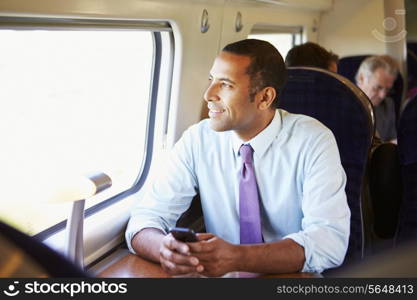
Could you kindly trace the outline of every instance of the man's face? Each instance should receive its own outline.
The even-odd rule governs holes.
[[[252,137],[256,128],[255,124],[259,122],[257,105],[257,101],[251,101],[250,96],[251,80],[246,71],[251,62],[250,57],[238,55],[222,51],[215,60],[209,76],[209,85],[204,94],[204,100],[208,103],[209,115],[211,122],[211,128],[216,131],[222,131],[233,130],[243,139]]]
[[[383,100],[392,87],[394,82],[395,78],[389,74],[382,68],[379,68],[374,71],[374,73],[368,78],[362,74],[358,77],[358,85],[368,97],[370,99],[374,106],[378,106]]]

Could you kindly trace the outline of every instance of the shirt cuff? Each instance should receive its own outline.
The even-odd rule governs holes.
[[[305,262],[301,271],[302,272],[316,272],[321,273],[324,269],[312,264],[313,259],[312,246],[309,241],[303,234],[299,233],[293,233],[284,237],[283,239],[291,239],[304,248],[305,260]]]
[[[133,249],[132,244],[132,240],[134,236],[142,230],[146,228],[155,228],[160,230],[166,234],[167,234],[167,232],[165,228],[158,222],[146,221],[145,222],[139,218],[133,217],[131,217],[128,224],[125,234],[125,238],[129,251],[133,254],[137,254],[135,250]]]

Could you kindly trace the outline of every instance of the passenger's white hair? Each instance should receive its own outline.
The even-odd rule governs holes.
[[[357,84],[361,73],[365,78],[370,78],[377,68],[381,68],[387,73],[396,78],[398,71],[398,64],[395,59],[388,55],[380,55],[378,56],[371,56],[365,59],[361,64],[356,74],[355,79]]]

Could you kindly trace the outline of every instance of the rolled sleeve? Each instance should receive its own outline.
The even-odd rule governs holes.
[[[349,228],[343,225],[341,231],[330,230],[322,226],[318,226],[307,231],[303,231],[285,236],[284,239],[291,239],[304,248],[305,258],[305,262],[301,272],[316,272],[320,273],[327,269],[336,267],[341,265],[345,256],[348,244],[348,240],[345,236],[345,229],[349,232]]]
[[[132,254],[137,254],[135,250],[133,249],[132,244],[132,240],[134,236],[142,230],[146,228],[154,228],[159,229],[165,233],[168,233],[162,225],[161,227],[161,223],[157,221],[152,222],[149,220],[145,221],[138,216],[132,216],[129,221],[128,224],[125,234],[125,238],[127,243],[128,248]]]

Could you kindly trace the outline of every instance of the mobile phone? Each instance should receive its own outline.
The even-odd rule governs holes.
[[[196,242],[198,241],[197,237],[195,233],[192,229],[179,227],[175,227],[170,230],[170,232],[174,237],[176,239],[183,242]]]

